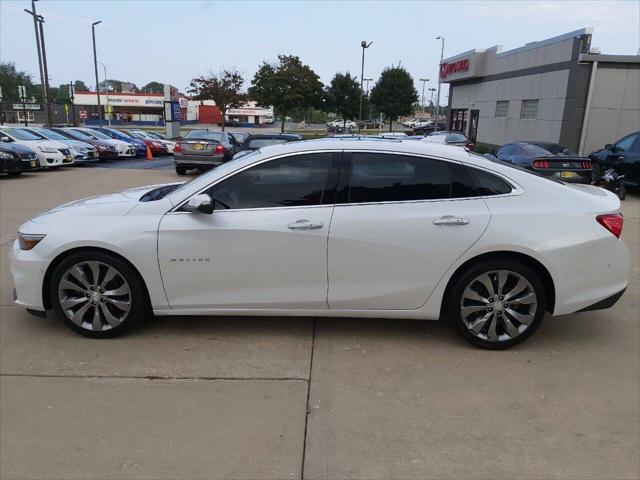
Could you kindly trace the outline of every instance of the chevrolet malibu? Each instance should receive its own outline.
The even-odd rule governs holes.
[[[267,315],[449,319],[463,338],[477,346],[493,349],[510,347],[532,335],[546,314],[561,315],[610,307],[625,292],[629,255],[620,237],[623,221],[616,195],[596,187],[567,184],[483,158],[460,148],[421,142],[350,139],[328,139],[267,146],[183,184],[156,185],[78,200],[47,211],[21,226],[11,254],[16,303],[41,316],[51,309],[73,331],[91,337],[111,337],[124,332],[148,315]]]

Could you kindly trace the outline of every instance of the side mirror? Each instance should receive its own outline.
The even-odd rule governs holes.
[[[606,144],[604,148],[604,149],[608,150],[612,150],[613,149],[613,145],[611,144]]]
[[[214,206],[213,202],[211,198],[208,194],[199,194],[190,198],[189,201],[181,208],[185,211],[195,213],[199,213],[212,214],[214,210]]]
[[[12,141],[11,138],[3,136],[2,138],[1,136],[1,141],[7,143],[11,142]]]

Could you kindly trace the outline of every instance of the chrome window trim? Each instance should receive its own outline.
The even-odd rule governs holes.
[[[320,149],[288,153],[266,158],[234,171],[211,183],[192,194],[172,208],[165,214],[192,214],[191,212],[177,211],[192,197],[199,194],[232,176],[258,165],[277,159],[311,153],[334,153],[338,152],[349,153],[373,153],[392,154],[410,156],[458,164],[468,168],[480,169],[498,177],[512,187],[512,191],[508,193],[495,195],[481,195],[470,197],[413,200],[378,202],[340,203],[302,206],[276,207],[263,207],[240,209],[219,210],[218,212],[243,211],[255,211],[279,209],[291,209],[367,205],[403,204],[435,202],[501,198],[522,195],[524,191],[521,186],[511,179],[499,172],[453,159],[411,152],[399,152],[395,150],[367,149]]]

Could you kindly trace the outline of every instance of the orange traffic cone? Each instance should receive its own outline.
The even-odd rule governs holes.
[[[150,148],[147,144],[146,149],[146,159],[149,160],[153,160],[153,156]]]

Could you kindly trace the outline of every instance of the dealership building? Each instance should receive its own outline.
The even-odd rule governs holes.
[[[462,131],[477,144],[493,149],[511,141],[530,140],[556,142],[582,154],[587,154],[619,139],[626,134],[640,130],[640,55],[606,55],[591,46],[592,29],[586,28],[548,39],[527,44],[522,47],[503,52],[501,46],[467,51],[443,60],[440,66],[440,82],[449,84],[449,129]]]

